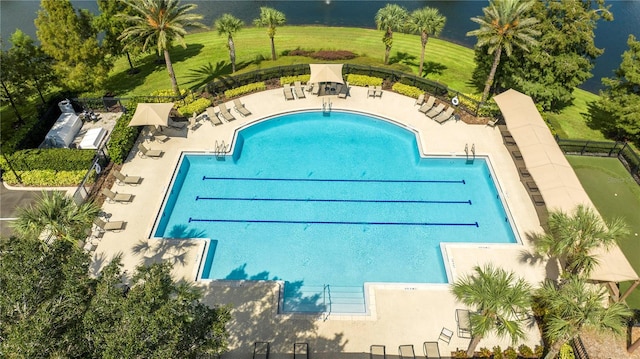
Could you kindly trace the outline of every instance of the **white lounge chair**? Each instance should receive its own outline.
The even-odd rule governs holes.
[[[453,117],[454,109],[453,107],[449,107],[434,118],[432,119],[435,121],[441,124],[445,122]]]
[[[415,103],[415,105],[422,105],[424,102],[425,98],[425,94],[420,94]]]
[[[304,90],[303,89],[300,81],[295,81],[294,84],[294,88],[295,94],[298,99],[305,98]]]
[[[103,188],[102,193],[109,201],[113,203],[118,202],[129,202],[132,200],[133,196],[132,194],[129,194],[114,192],[106,188]]]
[[[125,223],[126,222],[120,221],[105,221],[99,218],[94,219],[94,223],[102,232],[111,231],[116,231],[124,229]]]
[[[221,103],[218,105],[219,109],[219,113],[223,118],[225,121],[229,122],[235,120],[235,118],[228,109],[227,109],[225,104],[223,103]]]
[[[342,98],[346,99],[349,94],[350,87],[348,82],[344,82],[346,83],[341,87],[339,92],[338,94],[338,98]]]
[[[430,110],[431,110],[435,102],[435,97],[431,96],[430,95],[426,102],[422,104],[418,111],[425,114]]]
[[[165,153],[161,150],[155,150],[147,149],[143,144],[139,144],[138,149],[139,149],[139,153],[142,158],[151,157],[160,157]]]
[[[138,176],[129,176],[120,172],[114,169],[113,174],[114,176],[118,182],[118,183],[123,184],[129,184],[133,185],[138,184],[141,182],[142,178]]]
[[[216,114],[214,107],[208,107],[206,110],[207,117],[208,117],[214,127],[222,124],[222,122],[218,117]]]
[[[234,102],[234,109],[244,117],[245,117],[252,114],[251,113],[239,99],[234,99],[233,104]]]
[[[286,100],[294,100],[295,98],[293,94],[291,86],[289,84],[285,84],[283,88],[283,92]]]
[[[433,118],[435,117],[443,111],[444,111],[444,109],[445,105],[441,103],[433,108],[427,112],[426,111],[426,116]]]

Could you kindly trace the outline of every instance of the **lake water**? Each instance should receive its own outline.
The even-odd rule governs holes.
[[[193,0],[184,2],[190,2],[198,4],[197,12],[204,16],[203,24],[209,25],[223,13],[231,13],[249,23],[258,16],[260,6],[270,6],[285,13],[289,25],[303,25],[314,24],[332,26],[347,26],[367,28],[375,28],[374,17],[377,10],[385,5],[388,1],[354,0],[332,0],[268,1],[247,0],[233,1]],[[606,49],[604,53],[597,61],[593,72],[594,76],[583,85],[583,89],[595,92],[602,88],[600,78],[611,76],[620,63],[622,54],[627,48],[626,42],[629,34],[633,34],[640,39],[640,1],[607,1],[615,18],[612,22],[599,21],[596,31],[596,46]],[[411,1],[395,1],[411,11],[424,6],[436,7],[448,20],[440,37],[472,48],[475,43],[475,37],[467,37],[466,33],[478,26],[469,19],[482,14],[482,8],[488,5],[487,1],[428,1]],[[40,1],[28,0],[1,0],[0,5],[0,31],[4,41],[18,28],[35,38],[35,28],[33,21],[39,8]],[[88,9],[95,13],[99,12],[95,0],[72,0],[74,7]]]

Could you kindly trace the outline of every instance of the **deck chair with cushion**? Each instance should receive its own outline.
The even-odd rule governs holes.
[[[445,106],[445,105],[441,103],[431,109],[425,113],[426,116],[433,119],[443,111]]]
[[[455,313],[455,317],[457,324],[457,333],[458,337],[463,338],[471,338],[471,329],[470,314],[469,310],[463,309],[456,309]]]
[[[267,359],[269,358],[270,348],[270,343],[268,342],[255,342],[254,345],[253,359]]]
[[[341,87],[338,94],[338,98],[342,98],[346,99],[349,94],[350,87],[348,82],[345,82],[345,84],[341,86]]]
[[[128,184],[135,185],[140,183],[142,179],[142,178],[138,176],[129,176],[120,172],[114,169],[113,174],[119,184]]]
[[[221,103],[218,105],[219,109],[219,113],[223,118],[225,121],[229,122],[235,120],[235,118],[227,108],[225,104],[223,103]]]
[[[406,359],[404,358],[411,359],[416,359],[415,355],[414,346],[412,345],[400,345],[399,348],[399,357],[402,359]]]
[[[441,340],[449,344],[453,335],[453,331],[450,330],[444,327],[443,327],[439,336],[439,340]]]
[[[381,97],[383,93],[382,86],[375,86],[375,96],[377,97]]]
[[[152,136],[154,141],[160,142],[163,143],[169,140],[171,138],[170,137],[162,133],[161,133],[159,129],[154,127],[150,132],[151,136]]]
[[[120,221],[105,221],[99,218],[96,218],[93,223],[97,226],[99,230],[103,232],[110,231],[118,231],[124,229],[125,223],[126,222]]]
[[[436,359],[441,359],[441,356],[439,350],[439,346],[438,342],[424,342],[423,346],[424,354],[427,359],[438,358]]]
[[[445,122],[453,117],[454,108],[450,107],[432,119],[435,121],[441,124]]]
[[[285,84],[283,88],[283,90],[284,96],[287,101],[290,100],[294,100],[295,98],[293,94],[291,86],[289,84]]]
[[[429,96],[429,97],[421,106],[418,110],[420,112],[425,114],[430,110],[431,110],[435,102],[435,97],[431,96]]]
[[[217,116],[214,107],[208,107],[206,110],[207,117],[208,117],[214,127],[222,124],[222,122]]]
[[[161,150],[153,150],[146,148],[143,144],[139,144],[138,149],[139,149],[139,153],[142,158],[151,157],[156,157],[154,158],[160,157],[165,153]]]
[[[371,345],[370,348],[370,359],[386,359],[386,347],[383,345]]]
[[[303,89],[300,81],[295,81],[294,84],[294,88],[295,94],[298,99],[305,98],[304,90]]]
[[[298,342],[300,343],[294,343],[294,359],[309,359],[308,343],[302,343]]]
[[[114,192],[109,189],[105,188],[103,188],[102,193],[108,200],[109,201],[113,203],[118,202],[129,202],[132,200],[133,196],[132,194],[129,194]]]
[[[234,99],[233,104],[234,102],[234,109],[244,117],[245,117],[252,114],[251,113],[239,99]]]
[[[315,83],[312,88],[311,90],[311,94],[314,95],[319,95],[320,91],[320,83]]]
[[[424,102],[425,98],[425,94],[420,94],[415,103],[415,105],[422,105]]]
[[[368,86],[367,97],[375,97],[376,95],[376,91],[374,86]]]

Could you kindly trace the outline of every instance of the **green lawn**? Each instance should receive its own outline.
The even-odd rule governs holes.
[[[604,158],[577,156],[567,156],[567,157],[592,201],[602,216],[606,219],[610,219],[618,217],[625,219],[630,228],[630,237],[621,241],[620,246],[636,272],[640,273],[640,231],[640,188],[617,158]],[[636,289],[627,302],[631,307],[640,309],[640,290]],[[620,287],[626,289],[630,284],[626,283]]]

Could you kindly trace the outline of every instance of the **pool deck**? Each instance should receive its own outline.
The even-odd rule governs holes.
[[[489,263],[515,272],[535,285],[547,277],[556,274],[552,265],[532,259],[526,234],[542,231],[532,202],[520,180],[511,156],[504,145],[498,128],[481,125],[471,125],[452,120],[439,124],[419,112],[414,99],[385,90],[382,97],[367,97],[367,88],[352,87],[348,99],[307,94],[307,98],[285,101],[282,89],[270,90],[241,97],[242,101],[252,114],[243,118],[227,103],[236,120],[215,127],[208,121],[195,130],[167,130],[170,139],[165,142],[151,141],[144,131],[140,138],[148,148],[165,151],[160,159],[140,158],[134,149],[123,166],[121,173],[143,177],[142,184],[135,186],[115,184],[112,190],[135,195],[133,202],[126,204],[104,202],[103,209],[113,221],[126,220],[126,228],[119,232],[108,232],[95,241],[93,268],[94,274],[112,258],[121,253],[125,269],[130,273],[139,264],[168,260],[174,263],[174,276],[191,282],[203,288],[207,304],[231,304],[233,316],[228,328],[231,335],[229,351],[222,358],[251,358],[254,341],[271,342],[271,358],[291,358],[294,342],[308,342],[312,358],[368,358],[370,345],[385,345],[389,357],[396,355],[399,345],[413,344],[417,355],[422,355],[422,342],[436,341],[443,327],[455,332],[450,342],[439,341],[441,355],[446,356],[457,348],[466,349],[470,339],[456,336],[455,309],[466,307],[456,302],[447,284],[428,285],[398,284],[367,287],[370,312],[366,315],[347,316],[332,314],[320,316],[277,314],[278,283],[272,282],[195,282],[204,244],[204,240],[161,240],[150,238],[152,228],[182,151],[216,152],[215,143],[231,144],[237,130],[267,117],[298,110],[321,110],[323,101],[331,100],[333,110],[350,110],[383,117],[419,133],[419,141],[423,155],[465,156],[464,147],[475,145],[476,154],[489,157],[522,244],[443,244],[451,281],[470,273],[474,266]],[[515,345],[526,344],[533,348],[541,340],[538,328],[534,325],[527,329],[527,340]],[[481,340],[479,347],[510,346],[509,340],[490,336]]]

